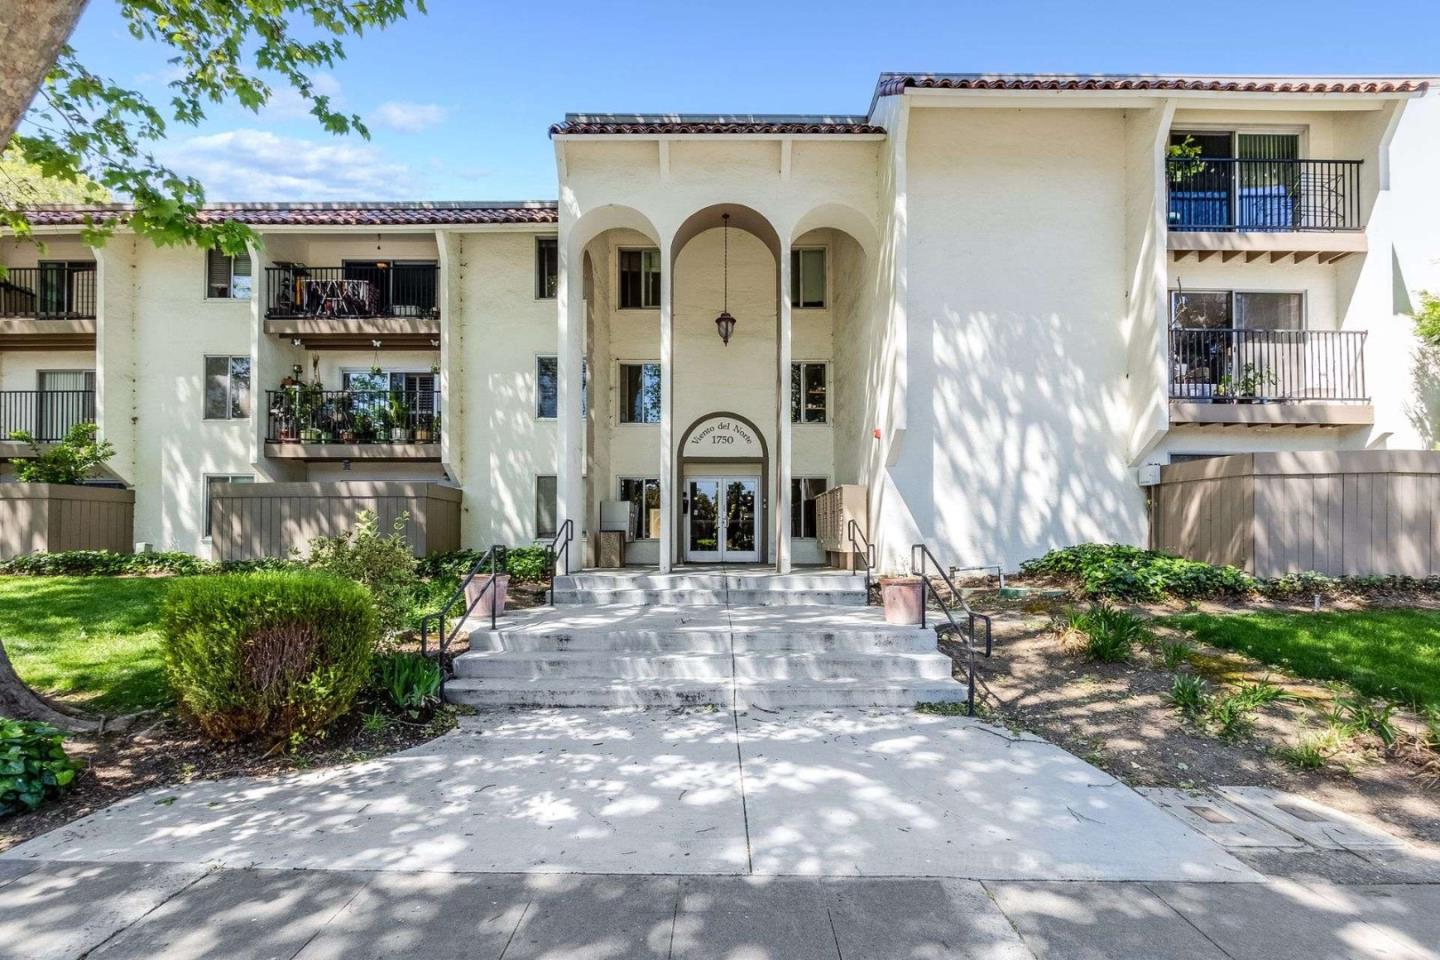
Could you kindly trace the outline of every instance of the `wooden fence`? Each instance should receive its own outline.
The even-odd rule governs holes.
[[[106,550],[128,554],[133,550],[134,492],[130,490],[85,486],[15,482],[0,484],[0,560],[33,553],[79,550]]]
[[[1160,484],[1151,488],[1151,544],[1157,550],[1211,563],[1234,565],[1264,578],[1311,570],[1330,575],[1398,574],[1419,577],[1440,574],[1440,451],[1340,451],[1255,454],[1206,459],[1162,467]]]
[[[314,537],[338,535],[352,529],[361,510],[376,512],[381,533],[389,534],[400,515],[407,514],[404,532],[416,556],[459,549],[460,540],[461,489],[431,482],[385,481],[321,482],[232,484],[219,482],[212,488],[211,503],[212,558],[219,561],[283,557],[295,552],[305,555]]]

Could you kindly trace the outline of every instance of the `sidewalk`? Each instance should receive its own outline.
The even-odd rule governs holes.
[[[1266,960],[1360,958],[1435,960],[1440,939],[1440,886],[1417,884],[1340,885],[1279,879],[1260,884],[1038,883],[920,879],[833,879],[475,874],[219,869],[183,865],[0,863],[0,957],[4,960],[221,960],[376,960],[417,956],[432,960],[610,960],[614,958],[724,958],[728,960],[827,960],[1136,958]]]

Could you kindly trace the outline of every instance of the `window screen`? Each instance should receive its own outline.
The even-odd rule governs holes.
[[[824,308],[826,284],[825,252],[823,248],[791,250],[791,302],[793,306],[803,308]]]
[[[822,362],[802,362],[792,364],[791,391],[791,418],[793,423],[825,423],[827,419],[827,373],[826,364]]]
[[[629,538],[635,540],[658,539],[660,501],[659,478],[620,478],[619,483],[619,499],[632,503],[629,524]]]
[[[226,299],[249,299],[251,292],[251,263],[248,253],[232,256],[225,254],[218,249],[211,249],[207,257],[207,296],[211,298]]]
[[[791,484],[791,534],[794,539],[813,539],[817,536],[816,529],[816,500],[825,491],[828,482],[826,478],[793,478]]]
[[[535,295],[537,299],[548,299],[557,297],[558,285],[558,239],[554,237],[541,237],[536,240],[536,284]]]
[[[536,534],[538,538],[554,537],[558,527],[558,493],[557,478],[553,476],[536,476]]]

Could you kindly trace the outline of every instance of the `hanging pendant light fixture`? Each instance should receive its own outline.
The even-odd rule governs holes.
[[[736,324],[736,320],[728,311],[728,221],[730,217],[729,213],[722,214],[723,230],[724,256],[723,263],[722,312],[714,320],[722,342],[727,348]]]

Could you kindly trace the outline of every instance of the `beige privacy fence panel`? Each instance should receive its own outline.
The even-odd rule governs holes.
[[[1154,549],[1212,563],[1228,563],[1265,578],[1312,570],[1330,575],[1396,574],[1420,577],[1440,574],[1440,453],[1423,451],[1345,451],[1258,454],[1223,457],[1166,466],[1161,471],[1161,482],[1151,490],[1151,536]]]
[[[0,560],[32,553],[78,550],[106,550],[128,554],[133,548],[134,491],[84,486],[18,482],[0,484]]]
[[[214,484],[211,496],[212,557],[220,561],[289,556],[293,551],[305,556],[314,537],[339,535],[352,529],[362,509],[377,513],[381,533],[390,533],[397,518],[406,513],[405,536],[417,556],[459,549],[462,490],[439,483],[387,481],[377,482]]]

